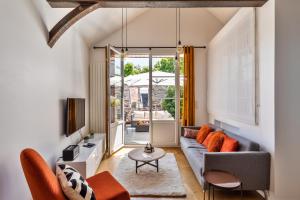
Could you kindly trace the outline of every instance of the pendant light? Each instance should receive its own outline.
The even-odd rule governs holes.
[[[125,43],[126,47],[125,49],[126,55],[128,52],[128,42],[127,44],[128,38],[128,30],[127,32],[128,28],[127,29],[128,25],[128,21],[127,18],[128,20],[127,13],[127,7],[125,10],[125,15],[126,19],[125,17],[126,23],[126,34],[125,38],[126,44]]]
[[[121,44],[122,42],[121,51],[121,57],[125,58],[123,57],[125,57],[124,44],[123,40],[124,36],[123,31],[124,33],[124,18],[123,20],[124,16],[124,11],[123,10],[125,9],[122,8],[122,22],[121,37]]]
[[[178,54],[182,54],[184,50],[181,42],[181,10],[179,7],[179,20],[178,27],[179,25],[178,29],[179,27],[178,32],[179,38],[177,46],[177,52]],[[176,18],[177,20],[177,17]]]
[[[176,19],[175,22],[175,42],[176,46],[175,44],[176,48],[176,54],[175,59],[177,62],[178,58],[178,51],[177,50],[178,44],[177,40],[178,42],[178,35],[177,37],[178,31],[178,18],[177,20],[178,16],[178,10],[176,7],[175,12],[176,10],[175,15],[176,17],[174,18]]]

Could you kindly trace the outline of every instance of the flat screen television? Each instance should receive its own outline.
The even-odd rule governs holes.
[[[79,98],[68,98],[67,101],[67,116],[66,135],[68,136],[72,134],[78,130],[85,126],[85,99]]]

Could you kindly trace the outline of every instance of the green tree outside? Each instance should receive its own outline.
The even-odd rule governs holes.
[[[124,72],[124,76],[126,77],[133,74],[133,71],[134,67],[133,63],[127,63],[126,65],[125,63]]]
[[[158,71],[170,73],[175,73],[175,59],[173,58],[163,58],[155,64],[153,68],[153,71]],[[149,67],[147,66],[142,67],[134,66],[134,64],[132,63],[126,63],[124,69],[124,76],[126,77],[130,75],[134,75],[138,74],[145,73],[149,72]],[[180,74],[183,74],[184,72],[184,66],[183,59],[180,59]]]
[[[154,67],[153,71],[160,71],[170,73],[175,73],[175,67],[176,65],[175,58],[162,58],[161,60],[154,65]],[[180,74],[183,74],[184,72],[184,59],[182,58],[179,59],[180,70]]]
[[[147,67],[142,67],[142,68],[134,66],[134,64],[132,63],[126,63],[124,69],[124,76],[126,77],[130,75],[134,75],[138,74],[145,73],[149,72],[149,67],[145,66]]]
[[[170,73],[175,73],[175,59],[173,58],[162,58],[161,60],[154,65],[153,71],[160,71]]]
[[[174,119],[175,117],[175,86],[168,86],[167,91],[167,92],[166,96],[162,103],[162,108],[167,111],[171,114]],[[180,86],[180,113],[182,113],[183,101],[183,86]]]

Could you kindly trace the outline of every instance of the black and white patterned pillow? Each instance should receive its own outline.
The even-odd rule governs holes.
[[[92,189],[88,184],[86,181],[80,174],[77,170],[72,167],[68,165],[63,164],[59,164],[58,166],[57,175],[59,179],[62,186],[62,188],[66,196],[71,200],[75,199],[92,200],[96,200],[95,195]]]

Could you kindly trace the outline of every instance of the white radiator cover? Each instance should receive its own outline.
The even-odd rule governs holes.
[[[90,131],[93,132],[106,132],[105,121],[106,121],[105,117],[106,109],[105,96],[106,98],[106,58],[105,49],[93,49],[91,53],[90,74]]]

